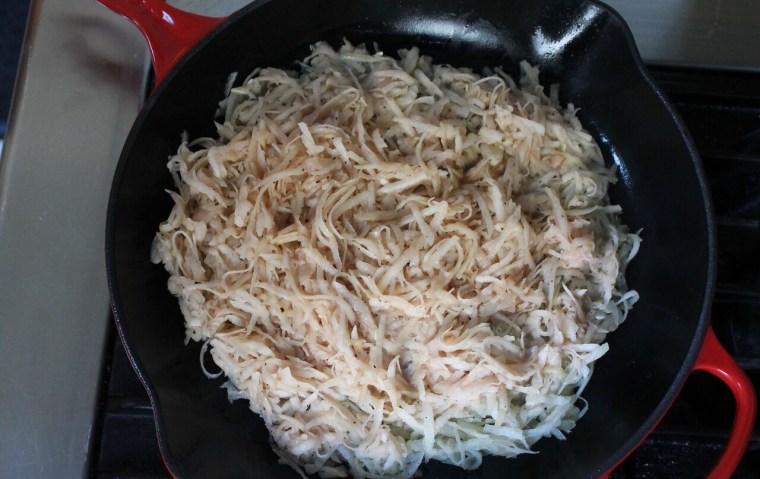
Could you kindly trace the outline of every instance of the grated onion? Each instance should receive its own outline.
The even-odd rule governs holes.
[[[555,87],[548,98],[538,80],[538,70],[522,61],[520,85],[500,70],[483,77],[467,69],[435,64],[415,48],[398,52],[398,59],[345,43],[338,52],[321,42],[303,62],[300,73],[270,68],[257,69],[222,101],[218,137],[184,141],[167,165],[176,182],[174,208],[155,236],[152,258],[170,273],[169,288],[179,299],[189,340],[202,341],[227,378],[230,399],[248,399],[251,409],[263,417],[278,455],[303,474],[356,478],[411,477],[422,463],[434,459],[469,469],[477,468],[486,453],[510,457],[525,453],[542,437],[565,438],[586,410],[581,394],[591,376],[594,362],[608,350],[604,337],[621,323],[639,296],[626,288],[623,271],[639,247],[640,238],[620,223],[620,208],[609,203],[607,188],[616,181],[615,170],[605,166],[599,147],[578,121],[575,106],[560,107]]]

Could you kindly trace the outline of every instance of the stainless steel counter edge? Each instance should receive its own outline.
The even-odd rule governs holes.
[[[760,2],[753,0],[602,0],[618,11],[630,27],[642,57],[648,64],[673,65],[706,68],[715,68],[756,71],[760,70],[760,50],[755,46],[760,45]]]
[[[139,108],[145,73],[145,47],[136,29],[92,0],[37,0],[33,2],[0,173],[0,383],[0,477],[29,478],[84,477],[109,312],[103,250],[106,206],[113,170],[123,142]]]

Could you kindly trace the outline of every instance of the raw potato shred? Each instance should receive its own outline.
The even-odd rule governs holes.
[[[620,224],[620,207],[608,203],[608,186],[616,181],[615,170],[605,166],[600,149],[576,117],[574,106],[560,107],[556,86],[546,93],[538,81],[538,70],[523,61],[519,85],[499,69],[485,71],[483,77],[467,69],[435,64],[415,48],[398,51],[398,59],[345,43],[339,51],[318,43],[296,73],[267,67],[255,71],[221,103],[218,137],[184,141],[167,164],[179,190],[169,192],[176,205],[155,237],[152,259],[170,272],[169,290],[178,297],[189,340],[202,341],[225,376],[230,399],[245,398],[265,422],[280,458],[301,472],[326,477],[413,477],[421,463],[434,459],[469,469],[477,468],[487,453],[509,457],[531,452],[531,446],[542,437],[564,438],[587,409],[580,395],[592,374],[593,363],[608,350],[604,337],[622,322],[638,295],[625,287],[624,267],[637,251],[640,239]]]

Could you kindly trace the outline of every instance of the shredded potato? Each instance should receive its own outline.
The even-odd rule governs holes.
[[[189,340],[202,341],[227,378],[230,399],[245,398],[265,422],[278,455],[302,473],[331,477],[412,477],[422,462],[434,459],[469,469],[478,468],[485,453],[510,457],[527,452],[542,436],[563,439],[587,409],[580,396],[592,373],[593,363],[607,351],[605,336],[619,325],[638,296],[626,288],[623,274],[641,239],[619,223],[620,207],[608,203],[608,186],[615,181],[615,170],[606,167],[597,144],[576,118],[574,106],[560,107],[555,87],[547,97],[538,81],[538,70],[523,62],[520,85],[498,68],[481,76],[465,69],[435,64],[416,49],[399,51],[399,60],[346,44],[338,51],[318,43],[297,73],[268,68],[256,70],[223,100],[217,139],[184,141],[168,166],[179,192],[169,192],[176,205],[154,240],[153,262],[163,263],[170,274],[169,290],[178,297]]]

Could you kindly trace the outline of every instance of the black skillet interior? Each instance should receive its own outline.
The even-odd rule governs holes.
[[[167,291],[164,268],[149,263],[150,244],[159,223],[166,218],[172,203],[164,190],[172,185],[165,166],[185,130],[193,137],[214,135],[213,117],[229,72],[241,72],[240,78],[258,66],[294,67],[294,61],[307,55],[309,45],[323,39],[336,46],[345,38],[353,42],[375,42],[386,52],[416,45],[439,62],[475,68],[501,65],[513,73],[522,58],[540,66],[543,85],[559,81],[562,101],[581,107],[580,117],[599,142],[607,160],[619,164],[621,179],[612,192],[613,200],[623,205],[625,221],[635,230],[643,228],[644,245],[628,274],[629,283],[642,297],[626,323],[609,338],[610,352],[601,360],[585,396],[591,405],[588,413],[565,442],[547,438],[537,445],[538,454],[513,459],[485,458],[482,468],[468,473],[433,461],[423,467],[424,477],[594,477],[607,469],[642,438],[682,384],[702,340],[713,283],[713,228],[699,161],[682,126],[645,74],[626,26],[616,14],[596,3],[574,1],[440,0],[278,0],[256,2],[234,16],[197,46],[154,93],[133,128],[119,162],[109,206],[107,242],[108,275],[117,324],[128,351],[154,403],[161,449],[168,467],[178,477],[298,477],[290,468],[277,464],[261,420],[247,410],[245,402],[228,403],[221,379],[209,380],[200,372],[198,343],[185,346],[183,323],[176,301]]]

